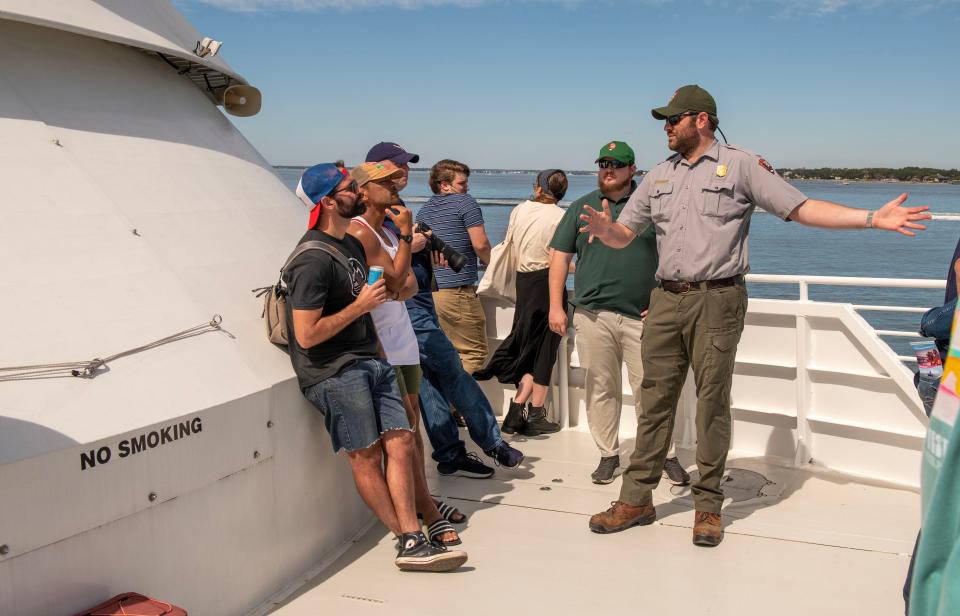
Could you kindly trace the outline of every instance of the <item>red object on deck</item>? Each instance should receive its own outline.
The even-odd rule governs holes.
[[[92,608],[80,612],[75,616],[189,616],[185,610],[174,605],[133,592],[118,595]]]

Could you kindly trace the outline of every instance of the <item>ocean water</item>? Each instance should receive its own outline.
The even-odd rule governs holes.
[[[749,257],[751,273],[872,277],[945,279],[951,257],[960,236],[960,221],[928,221],[928,229],[911,238],[898,234],[873,231],[839,231],[807,228],[757,210],[752,219],[749,240]],[[928,205],[933,213],[960,215],[960,185],[867,183],[842,184],[822,181],[798,181],[792,183],[810,198],[829,200],[854,207],[875,209],[904,192],[908,193],[907,205]],[[482,206],[488,235],[493,244],[502,240],[512,206],[531,195],[535,174],[514,172],[473,173],[470,178],[470,192]],[[865,304],[927,307],[942,304],[943,291],[914,289],[879,289],[864,287],[830,287],[812,286],[810,290],[810,299]],[[863,312],[863,316],[878,329],[916,331],[920,314]],[[414,211],[431,195],[425,170],[413,170],[403,198]],[[751,297],[794,299],[798,297],[797,285],[774,285],[751,283],[749,291]],[[571,175],[567,199],[571,200],[596,188],[596,177],[591,175]],[[301,169],[278,168],[277,173],[293,191],[301,173]],[[909,339],[891,338],[887,340],[898,354],[910,356]]]

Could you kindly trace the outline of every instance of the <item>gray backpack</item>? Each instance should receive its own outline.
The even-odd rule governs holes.
[[[351,270],[347,259],[339,249],[322,241],[312,240],[298,245],[288,258],[281,269],[278,282],[274,285],[253,290],[257,297],[264,297],[263,311],[261,316],[265,321],[269,341],[275,344],[287,346],[289,343],[287,336],[287,287],[282,274],[298,256],[310,250],[322,250],[328,254],[344,267],[348,274]]]

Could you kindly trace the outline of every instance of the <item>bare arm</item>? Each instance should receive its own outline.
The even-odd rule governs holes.
[[[808,199],[792,211],[788,218],[806,226],[839,229],[857,229],[868,228],[867,221],[870,211],[852,208],[828,201]],[[916,235],[911,229],[924,230],[925,226],[914,221],[929,219],[928,206],[904,207],[900,205],[908,198],[905,192],[874,212],[870,227],[884,230],[895,231],[908,236]]]
[[[588,243],[592,243],[595,237],[608,246],[619,249],[628,245],[636,237],[636,233],[621,223],[613,221],[607,198],[602,200],[602,211],[598,212],[585,204],[580,219],[586,223],[579,231],[589,233]]]
[[[478,257],[483,264],[488,264],[490,259],[491,247],[489,240],[485,231],[484,225],[480,224],[468,228],[467,231],[469,235],[472,246]]]
[[[413,297],[418,291],[418,285],[415,277],[412,271],[410,271],[403,289],[397,294],[396,299],[399,301],[404,301]]]
[[[326,317],[322,316],[322,309],[310,310],[292,309],[293,329],[296,340],[300,347],[306,349],[313,347],[326,341],[338,334],[351,323],[384,302],[386,298],[386,290],[385,281],[381,279],[371,286],[365,285],[355,300],[341,311]]]
[[[575,274],[576,268],[576,264],[572,260],[572,253],[568,262],[567,271],[568,275]],[[553,256],[555,251],[556,250],[552,248],[548,248],[548,263],[552,264]],[[569,254],[568,252],[563,254]]]
[[[550,304],[548,322],[550,330],[562,336],[566,333],[567,323],[567,315],[563,307],[563,296],[566,292],[566,281],[573,254],[551,249],[550,258],[550,264],[548,277]]]

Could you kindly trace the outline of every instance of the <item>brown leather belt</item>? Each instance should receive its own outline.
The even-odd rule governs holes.
[[[703,290],[720,288],[732,286],[742,283],[743,277],[739,275],[731,277],[713,280],[688,282],[686,281],[681,281],[661,280],[659,286],[666,291],[673,293],[685,293],[694,290]]]

